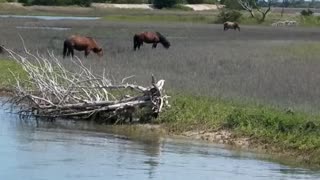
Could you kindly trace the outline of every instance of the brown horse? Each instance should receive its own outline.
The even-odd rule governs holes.
[[[224,26],[224,31],[228,30],[229,29],[234,29],[234,30],[238,29],[239,32],[240,30],[240,28],[238,23],[236,22],[230,22],[228,21],[223,24]]]
[[[153,43],[152,48],[156,48],[158,43],[160,43],[167,49],[169,48],[171,44],[170,43],[163,35],[158,32],[141,32],[143,33],[135,34],[133,39],[134,45],[134,49],[135,51],[138,47],[139,50],[141,45],[142,47],[143,43],[143,42],[148,43]]]
[[[85,56],[86,58],[89,54],[91,50],[92,51],[101,57],[103,54],[102,48],[98,46],[96,41],[91,37],[86,37],[75,35],[73,35],[69,37],[64,41],[63,53],[63,57],[64,59],[66,55],[69,56],[71,52],[71,55],[73,58],[74,54],[74,49],[80,51],[85,51]]]

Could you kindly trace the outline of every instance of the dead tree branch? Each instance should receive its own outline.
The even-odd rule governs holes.
[[[168,97],[164,92],[164,80],[155,81],[153,76],[150,87],[145,87],[134,84],[123,83],[134,76],[123,78],[121,84],[115,84],[105,76],[105,72],[101,75],[96,75],[81,63],[80,59],[74,59],[72,62],[78,71],[76,72],[69,70],[55,57],[53,53],[49,53],[47,58],[38,54],[35,55],[26,50],[26,56],[20,55],[6,48],[6,50],[15,61],[20,64],[28,76],[27,80],[23,81],[13,71],[12,73],[16,80],[15,91],[15,95],[11,98],[10,102],[15,105],[19,106],[21,114],[30,114],[36,117],[43,117],[52,118],[65,117],[77,119],[92,119],[92,117],[110,123],[123,119],[124,122],[127,119],[132,120],[135,114],[144,114],[144,116],[157,117],[164,107],[168,105]]]

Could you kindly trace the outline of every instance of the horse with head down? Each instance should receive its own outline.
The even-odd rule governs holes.
[[[152,48],[156,48],[158,43],[161,43],[167,50],[171,45],[170,43],[161,33],[157,32],[143,32],[141,33],[135,34],[133,40],[134,45],[134,49],[135,51],[138,47],[139,50],[141,45],[142,47],[143,43],[143,42],[153,44],[152,47]]]
[[[64,41],[63,54],[63,58],[65,58],[65,56],[69,56],[71,54],[72,58],[74,55],[74,49],[80,51],[84,51],[85,53],[85,57],[87,57],[90,53],[92,51],[101,57],[102,55],[103,57],[103,52],[102,48],[98,46],[97,42],[91,37],[86,37],[77,35],[73,35],[69,37]]]
[[[224,26],[224,31],[229,30],[227,29],[232,29],[237,30],[237,28],[239,32],[240,30],[240,28],[238,23],[236,22],[230,22],[228,21],[223,24]]]

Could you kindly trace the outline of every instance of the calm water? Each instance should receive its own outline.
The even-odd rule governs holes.
[[[176,139],[161,138],[155,134],[133,130],[129,128],[125,131],[120,128],[103,127],[89,124],[61,121],[55,123],[18,120],[17,116],[0,111],[0,180],[38,180],[91,179],[95,180],[126,179],[162,179],[166,180],[173,179],[193,180],[198,179],[230,179],[234,180],[265,179],[320,179],[319,172],[289,167],[275,163],[256,159],[256,155],[250,153],[231,151],[218,146]]]

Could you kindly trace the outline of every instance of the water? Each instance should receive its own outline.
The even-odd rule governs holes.
[[[81,17],[65,16],[34,16],[18,15],[0,15],[0,18],[27,18],[43,20],[97,20],[101,18],[99,17]]]
[[[272,162],[259,160],[255,154],[228,150],[216,145],[178,139],[162,138],[150,132],[136,131],[129,128],[115,128],[83,123],[77,123],[70,121],[59,121],[55,123],[47,122],[40,122],[19,120],[16,116],[0,110],[0,179],[7,180],[19,180],[23,179],[38,180],[91,179],[95,180],[126,179],[173,179],[178,180],[211,179],[231,179],[235,180],[266,179],[320,179],[320,173],[304,169],[290,167]]]

